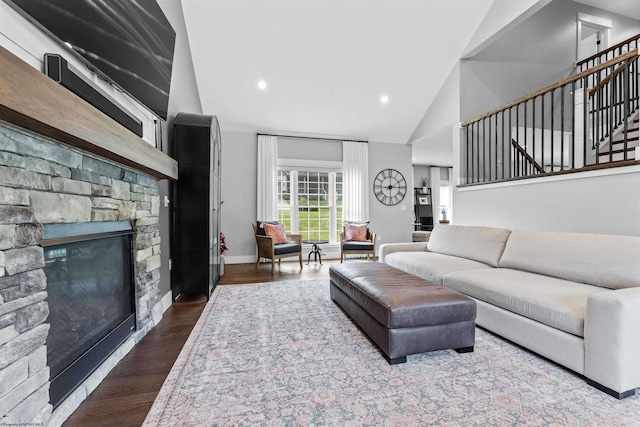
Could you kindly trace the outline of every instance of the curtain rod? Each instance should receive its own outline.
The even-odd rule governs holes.
[[[339,141],[360,142],[365,143],[369,142],[365,140],[343,139],[339,138],[319,137],[302,136],[274,134],[260,133],[255,134],[259,136],[261,135],[264,136],[273,136],[281,138],[304,139],[320,140]]]

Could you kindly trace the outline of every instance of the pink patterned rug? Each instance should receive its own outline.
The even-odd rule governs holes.
[[[465,354],[445,351],[409,356],[406,364],[390,366],[375,347],[329,298],[328,281],[278,282],[217,287],[162,388],[145,421],[144,426],[262,425],[349,425],[544,426],[640,426],[640,395],[619,401],[587,385],[582,377],[481,329],[477,329],[475,352]]]

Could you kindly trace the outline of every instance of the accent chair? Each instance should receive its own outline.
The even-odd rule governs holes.
[[[347,255],[354,254],[367,255],[367,262],[370,257],[375,261],[375,252],[376,234],[371,232],[368,227],[367,223],[358,223],[344,222],[343,231],[340,235],[341,259],[341,264]]]
[[[271,260],[271,274],[274,274],[274,264],[277,259],[279,265],[282,258],[297,256],[299,257],[300,268],[302,269],[302,239],[300,234],[284,233],[284,230],[280,230],[284,236],[270,235],[265,228],[270,228],[269,225],[274,226],[279,226],[278,221],[258,221],[254,224],[252,224],[257,246],[257,252],[256,269],[262,257]],[[282,241],[277,238],[282,236]],[[275,243],[279,241],[283,243]],[[267,227],[263,224],[268,224]]]

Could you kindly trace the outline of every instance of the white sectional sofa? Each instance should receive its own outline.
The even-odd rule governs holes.
[[[640,237],[569,233],[542,232],[471,226],[437,225],[433,231],[428,242],[385,244],[379,247],[379,261],[458,291],[475,299],[477,303],[477,324],[585,376],[588,383],[619,399],[633,395],[640,384]]]

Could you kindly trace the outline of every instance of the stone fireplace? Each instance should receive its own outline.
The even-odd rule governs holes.
[[[64,421],[117,363],[163,317],[159,291],[160,271],[159,205],[158,186],[155,178],[143,172],[0,121],[0,424],[37,423],[57,426]],[[45,267],[56,255],[49,253],[45,263],[44,227],[50,224],[114,223],[130,222],[132,228],[131,249],[133,260],[133,300],[135,308],[135,331],[94,371],[54,410],[49,397],[51,380],[50,364],[47,355],[47,339],[50,332],[51,304]]]

